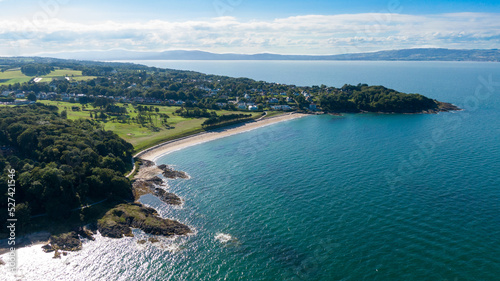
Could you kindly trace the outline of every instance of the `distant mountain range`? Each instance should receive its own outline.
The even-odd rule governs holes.
[[[72,52],[40,54],[39,56],[66,59],[93,60],[109,61],[112,60],[357,60],[380,61],[489,61],[500,62],[500,50],[496,49],[486,50],[466,50],[431,48],[419,48],[417,49],[409,49],[382,51],[365,53],[360,53],[333,55],[284,55],[265,53],[248,55],[246,54],[236,54],[230,53],[220,54],[201,51],[186,51],[180,50],[174,51],[152,52],[144,52],[121,50],[97,51]]]

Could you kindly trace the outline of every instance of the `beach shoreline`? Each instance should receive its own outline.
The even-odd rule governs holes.
[[[159,158],[169,153],[202,143],[215,140],[245,132],[266,126],[307,116],[309,114],[295,113],[291,113],[287,114],[281,115],[275,117],[267,118],[251,122],[244,123],[237,126],[228,128],[226,127],[216,130],[202,133],[174,140],[151,147],[138,153],[134,156],[146,160],[154,162]]]

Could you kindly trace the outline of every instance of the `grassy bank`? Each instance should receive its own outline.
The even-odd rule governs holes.
[[[204,131],[201,125],[207,118],[185,118],[174,114],[174,112],[181,107],[175,106],[168,106],[154,105],[159,109],[158,113],[154,112],[151,113],[154,126],[144,126],[130,121],[119,121],[113,118],[108,118],[102,122],[104,129],[112,131],[133,145],[136,152],[161,143],[167,141],[194,134]],[[95,108],[89,104],[82,108],[82,104],[58,101],[38,101],[49,105],[54,105],[58,107],[60,112],[66,109],[68,119],[74,120],[79,118],[90,119],[90,114],[94,115]],[[128,119],[137,118],[138,113],[132,104],[127,105]],[[169,116],[168,121],[168,126],[162,126],[160,114],[166,114]],[[220,110],[216,110],[217,115],[233,114],[233,111]],[[249,112],[253,118],[257,118],[261,116],[262,112]],[[79,107],[80,111],[73,111],[71,107]],[[117,103],[118,106],[124,106],[124,104]],[[274,114],[274,112],[268,112],[268,114]]]

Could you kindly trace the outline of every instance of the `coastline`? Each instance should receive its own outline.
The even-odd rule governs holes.
[[[226,137],[252,130],[273,124],[303,117],[309,114],[295,113],[290,113],[266,119],[259,120],[252,122],[248,122],[233,128],[227,128],[227,127],[216,130],[190,136],[183,138],[170,141],[147,149],[136,154],[135,157],[154,162],[160,157],[169,153],[202,143]]]
[[[49,242],[50,233],[46,231],[41,231],[33,233],[32,233],[19,237],[16,238],[16,242],[15,247],[16,249],[35,245],[46,244]],[[8,239],[4,239],[0,240],[0,256],[10,252],[10,247],[12,247],[8,245]]]
[[[225,127],[212,131],[202,133],[170,141],[144,150],[134,156],[137,157],[154,162],[160,157],[171,152],[175,151],[198,144],[249,131],[269,125],[306,116],[309,114],[295,113],[286,114],[245,123],[232,127]],[[50,232],[40,231],[41,232],[31,233],[19,238],[15,248],[22,248],[30,246],[49,243]],[[157,168],[140,175],[136,175],[135,179],[146,178],[158,175],[162,170]],[[7,245],[8,239],[2,239],[0,242],[0,256],[8,253],[10,248]]]

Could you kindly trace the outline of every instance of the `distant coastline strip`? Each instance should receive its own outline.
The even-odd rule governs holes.
[[[303,117],[309,114],[293,113],[289,114],[281,115],[274,117],[267,118],[252,122],[248,122],[235,127],[223,128],[214,131],[204,132],[166,142],[149,148],[138,153],[133,156],[143,159],[155,162],[160,157],[166,154],[183,149],[187,147],[214,140],[241,133],[263,127],[269,125],[285,121]]]

